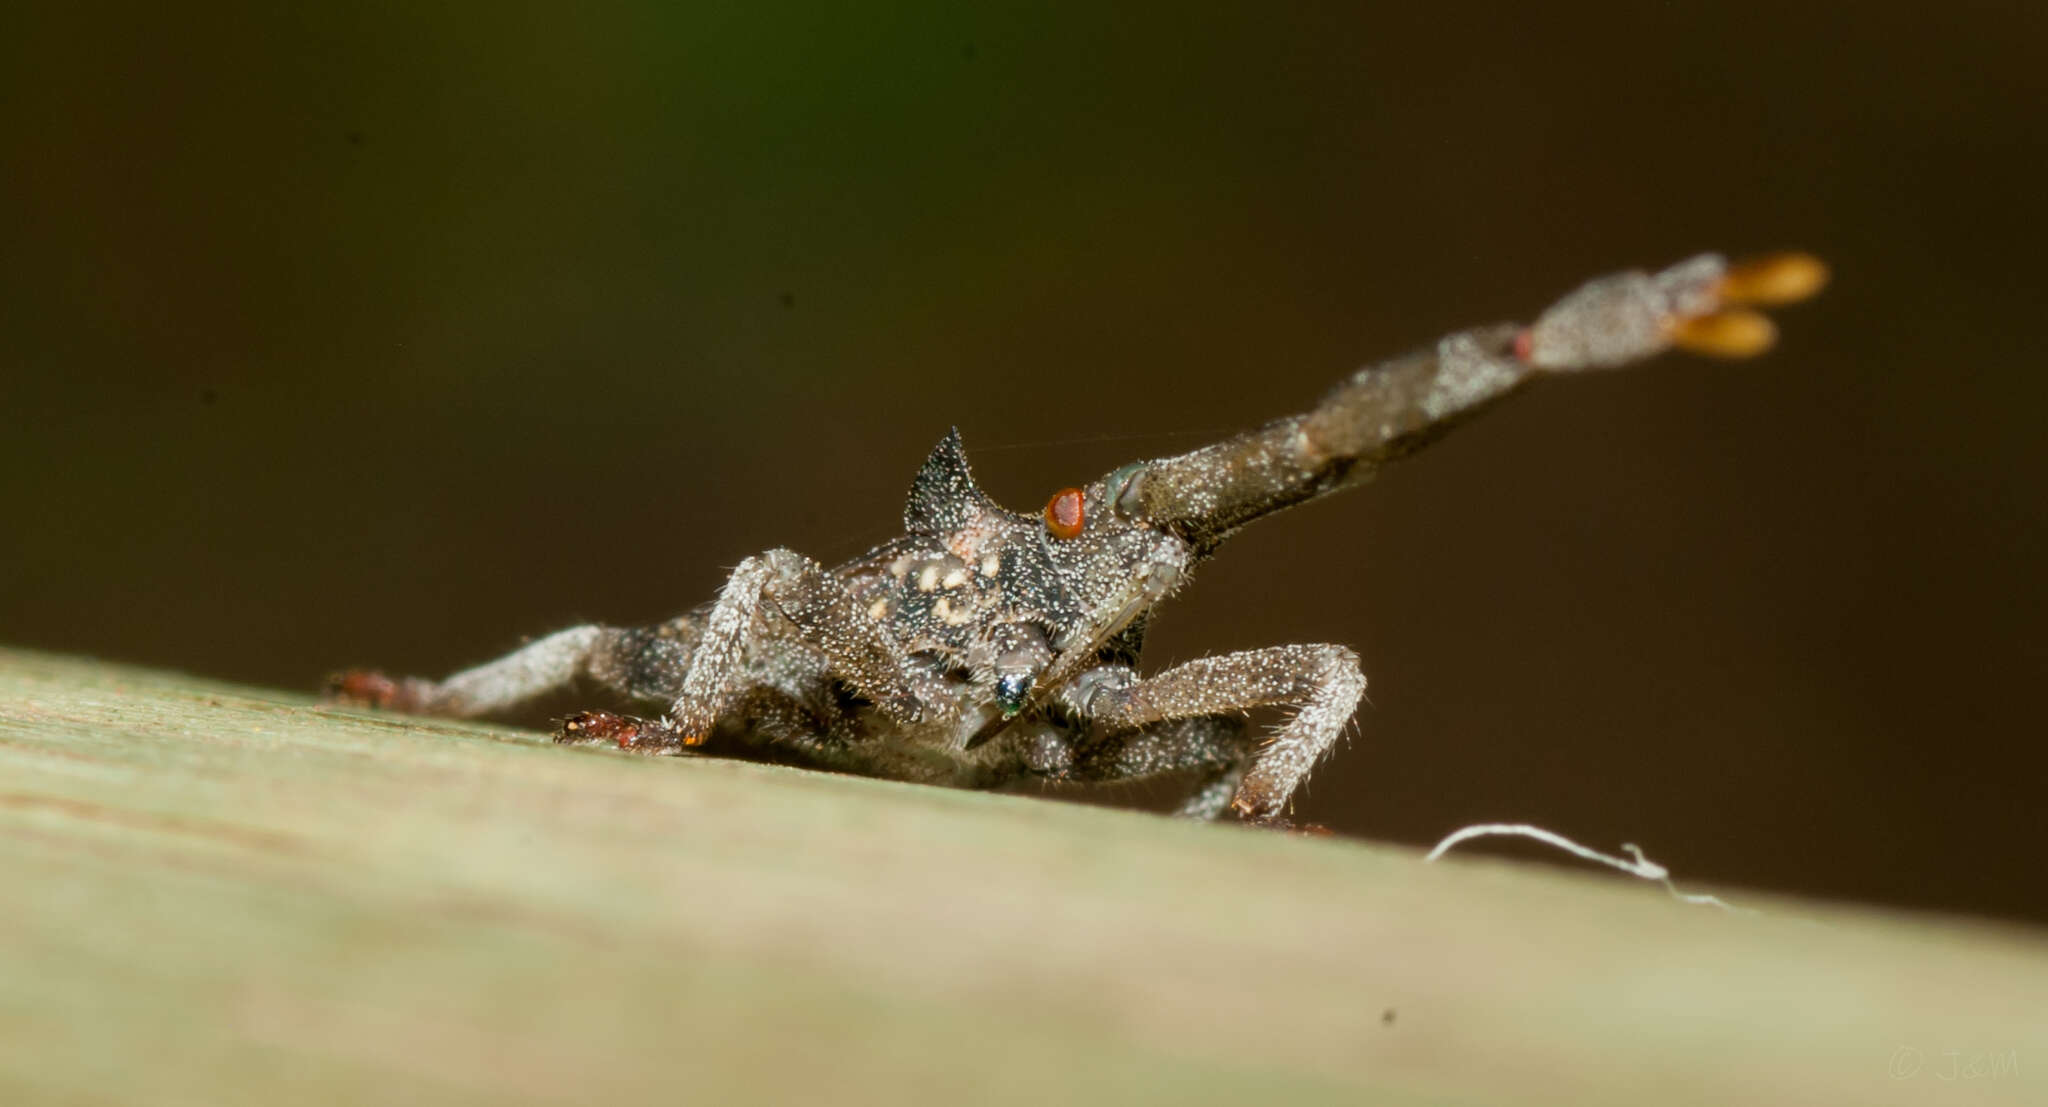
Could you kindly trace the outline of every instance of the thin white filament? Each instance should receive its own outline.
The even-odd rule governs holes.
[[[1646,858],[1634,843],[1624,843],[1621,848],[1631,856],[1624,858],[1602,853],[1584,846],[1546,829],[1528,824],[1473,824],[1459,829],[1439,842],[1425,857],[1425,863],[1433,863],[1454,847],[1468,840],[1496,836],[1517,836],[1531,838],[1585,860],[1604,865],[1638,878],[1660,883],[1672,897],[1689,904],[1717,907],[1725,911],[1742,914],[1756,914],[1753,909],[1734,906],[1714,895],[1682,892],[1674,885],[1667,868]]]

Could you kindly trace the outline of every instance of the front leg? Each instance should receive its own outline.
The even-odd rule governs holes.
[[[811,560],[784,548],[746,559],[734,571],[706,619],[703,635],[659,740],[701,745],[742,688],[749,650],[780,631],[766,616],[779,615],[802,640],[824,653],[830,671],[894,722],[913,725],[924,716],[924,707],[904,671],[904,653],[885,624],[869,613],[836,577]]]
[[[1251,751],[1228,807],[1242,817],[1266,823],[1278,819],[1290,798],[1351,719],[1367,683],[1354,652],[1339,645],[1293,645],[1260,649],[1195,660],[1122,687],[1102,687],[1091,696],[1085,713],[1109,731],[1135,730],[1166,721],[1233,714],[1265,706],[1297,706],[1297,714]],[[1219,782],[1235,770],[1227,767],[1217,778]]]
[[[1245,719],[1236,714],[1170,720],[1137,730],[1103,735],[1069,758],[1056,760],[1045,774],[1070,781],[1105,782],[1140,780],[1172,772],[1199,770],[1200,776],[1174,813],[1187,819],[1212,820],[1227,810],[1248,767],[1251,750]]]

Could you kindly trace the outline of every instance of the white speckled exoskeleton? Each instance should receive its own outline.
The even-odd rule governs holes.
[[[643,718],[592,710],[563,720],[557,740],[662,754],[698,749],[883,777],[964,787],[993,787],[1022,776],[1099,782],[1194,770],[1200,777],[1181,814],[1280,823],[1290,799],[1351,718],[1367,683],[1354,653],[1342,645],[1283,645],[1202,658],[1147,677],[1138,670],[1149,612],[1239,528],[1263,516],[1359,483],[1468,416],[1541,376],[1623,366],[1677,346],[1726,357],[1754,354],[1772,343],[1772,325],[1747,305],[1793,302],[1818,289],[1826,271],[1810,257],[1791,253],[1732,267],[1707,254],[1654,274],[1631,272],[1591,281],[1526,326],[1478,327],[1346,378],[1313,409],[1180,456],[1128,464],[1081,488],[1060,490],[1038,514],[1005,511],[975,487],[957,432],[946,435],[914,477],[904,514],[905,534],[833,569],[782,548],[743,560],[713,603],[650,628],[582,626],[548,635],[507,656],[437,682],[354,670],[334,680],[338,698],[412,712],[466,717],[502,711],[580,681],[652,710]],[[1245,714],[1262,707],[1295,709],[1269,736],[1250,732]]]

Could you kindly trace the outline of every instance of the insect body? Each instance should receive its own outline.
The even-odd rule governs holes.
[[[994,787],[1021,776],[1103,782],[1194,770],[1200,777],[1181,814],[1274,821],[1353,715],[1366,683],[1354,653],[1341,645],[1284,645],[1203,658],[1146,677],[1138,669],[1148,614],[1232,533],[1254,519],[1357,483],[1474,412],[1541,376],[1631,364],[1675,345],[1722,356],[1750,356],[1771,344],[1771,323],[1745,305],[1791,302],[1818,290],[1826,271],[1810,257],[1786,254],[1733,268],[1706,254],[1656,274],[1626,273],[1589,282],[1526,327],[1503,325],[1458,332],[1417,353],[1354,373],[1313,409],[1181,456],[1128,464],[1082,488],[1061,490],[1033,514],[1005,511],[975,486],[957,431],[939,442],[911,483],[902,536],[834,569],[782,548],[744,560],[712,604],[649,628],[585,626],[557,632],[502,658],[436,682],[353,670],[334,681],[339,698],[406,711],[466,717],[501,711],[578,682],[652,709],[646,718],[591,710],[564,720],[557,741],[609,745],[651,754],[700,749],[871,775],[965,787]],[[1244,713],[1260,707],[1293,708],[1294,714],[1268,737],[1251,734]]]

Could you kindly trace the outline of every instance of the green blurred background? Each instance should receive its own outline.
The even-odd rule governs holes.
[[[1259,525],[1225,549],[1157,624],[1150,664],[1287,641],[1353,643],[1373,680],[1361,735],[1317,774],[1297,813],[1344,832],[1422,844],[1472,820],[1532,820],[1601,847],[1634,840],[1687,877],[2041,920],[2042,680],[2042,183],[2048,17],[2040,5],[1643,4],[1570,5],[1028,6],[31,5],[12,12],[0,60],[0,376],[11,427],[0,447],[0,640],[309,691],[350,663],[439,675],[574,621],[649,622],[708,598],[740,557],[779,544],[838,561],[894,533],[908,476],[948,425],[959,424],[985,487],[1015,508],[1132,458],[1178,451],[1310,403],[1343,372],[1468,324],[1526,315],[1587,276],[1709,249],[1811,248],[1838,272],[1824,299],[1788,313],[1780,351],[1753,364],[1671,359],[1644,371],[1556,384],[1511,404],[1356,493]]]

